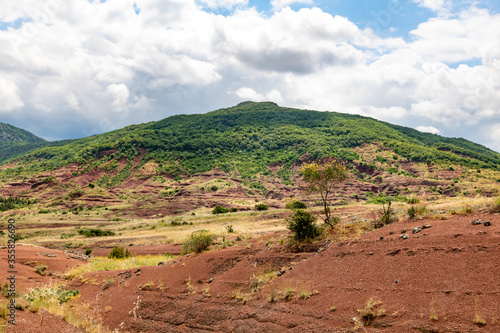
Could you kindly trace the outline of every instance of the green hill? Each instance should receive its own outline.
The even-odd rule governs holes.
[[[36,136],[29,132],[11,125],[0,122],[0,143],[16,142],[19,143],[30,143],[45,142],[45,140]]]
[[[322,112],[284,108],[270,102],[255,103],[245,102],[233,107],[202,114],[172,116],[157,122],[131,126],[118,130],[82,139],[65,142],[35,150],[19,158],[18,163],[26,171],[35,173],[55,169],[71,163],[89,166],[86,170],[114,159],[126,158],[130,169],[133,159],[143,151],[141,165],[152,159],[159,164],[159,172],[168,173],[175,177],[182,174],[193,174],[219,168],[227,173],[236,173],[243,178],[249,178],[256,174],[266,174],[269,165],[277,163],[283,165],[280,177],[287,182],[287,169],[307,152],[312,160],[332,155],[349,161],[356,160],[359,156],[353,149],[366,143],[378,143],[409,161],[456,165],[478,168],[498,169],[500,162],[500,154],[482,146],[463,139],[446,138],[438,135],[430,134],[360,116],[331,112]],[[103,158],[102,151],[113,151]]]
[[[46,145],[47,141],[29,132],[9,124],[0,123],[0,163],[5,161],[11,158],[25,153],[34,149],[42,147]]]

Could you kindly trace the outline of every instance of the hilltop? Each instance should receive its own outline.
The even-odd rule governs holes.
[[[94,206],[126,203],[122,213],[143,216],[167,215],[226,203],[242,209],[248,204],[237,203],[255,200],[268,200],[273,207],[283,207],[285,197],[299,195],[300,178],[298,171],[303,162],[333,156],[347,161],[352,176],[338,192],[337,203],[359,202],[373,200],[382,195],[407,196],[418,194],[423,196],[494,195],[499,191],[494,185],[499,178],[500,154],[482,146],[463,139],[442,137],[356,115],[285,108],[269,102],[256,103],[246,102],[233,107],[201,114],[173,116],[160,121],[126,127],[122,129],[82,139],[52,143],[48,146],[30,151],[13,159],[0,170],[0,185],[4,195],[21,196],[38,199],[47,207],[69,209],[80,206]]]

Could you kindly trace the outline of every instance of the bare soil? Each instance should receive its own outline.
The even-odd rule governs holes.
[[[455,215],[446,220],[426,220],[398,222],[366,234],[357,239],[335,242],[324,239],[300,248],[278,244],[282,234],[272,234],[246,241],[239,241],[237,246],[210,252],[180,256],[164,265],[137,268],[128,270],[89,273],[72,281],[68,288],[80,290],[82,297],[79,301],[90,303],[92,308],[101,310],[104,326],[124,332],[386,332],[500,332],[500,215],[475,213],[470,215]],[[81,262],[66,258],[62,252],[22,246],[18,248],[19,271],[24,287],[49,281],[50,277],[40,277],[26,262],[35,260],[44,261],[52,270],[61,272]],[[35,326],[38,332],[73,332],[64,322],[45,313],[34,314],[19,311],[17,327],[9,327],[8,332],[31,332]],[[132,247],[132,254],[163,253],[171,249],[166,246]],[[369,323],[359,314],[370,298],[379,302]],[[266,273],[279,271],[280,275],[267,282],[257,283]],[[37,252],[54,252],[57,258],[37,257]],[[0,269],[5,270],[5,250],[0,250]],[[476,218],[491,222],[491,226],[471,224]],[[486,320],[486,325],[480,326],[472,321],[475,317]],[[411,228],[431,226],[413,234]],[[104,280],[115,281],[104,289]],[[363,322],[366,326],[356,328],[356,321]],[[106,248],[95,252],[106,254]],[[407,233],[408,239],[400,238]]]

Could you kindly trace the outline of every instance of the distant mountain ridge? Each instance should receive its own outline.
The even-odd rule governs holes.
[[[27,131],[9,124],[3,123],[0,122],[0,143],[10,142],[27,143],[45,142],[47,141]]]
[[[156,122],[130,126],[110,132],[85,138],[44,144],[48,146],[18,156],[20,164],[44,171],[73,163],[99,167],[104,151],[113,151],[105,160],[125,158],[131,160],[140,155],[144,163],[152,159],[159,164],[160,171],[175,175],[205,172],[217,167],[225,172],[236,172],[245,177],[250,177],[254,174],[265,173],[269,165],[278,163],[286,168],[297,162],[306,153],[311,160],[333,155],[351,162],[358,158],[355,148],[364,144],[377,143],[410,161],[467,166],[477,168],[500,169],[500,154],[480,145],[464,139],[448,138],[433,134],[423,133],[411,128],[394,125],[363,116],[331,112],[323,112],[285,108],[271,102],[244,102],[232,107],[213,111],[205,114],[175,115]]]

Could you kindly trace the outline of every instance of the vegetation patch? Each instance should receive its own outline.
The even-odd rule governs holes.
[[[208,249],[212,243],[217,237],[216,235],[207,230],[200,230],[192,233],[190,237],[187,239],[183,245],[183,254],[188,253],[194,252],[196,253],[200,253]]]
[[[98,228],[94,229],[90,229],[82,228],[83,229],[78,229],[78,233],[86,237],[98,237],[111,236],[115,236],[115,232],[114,232],[110,230],[103,230]]]
[[[176,257],[170,254],[164,254],[166,255],[148,256],[136,256],[123,259],[112,259],[100,257],[91,258],[88,263],[74,268],[65,275],[67,279],[71,280],[81,275],[89,272],[118,270],[129,269],[144,266],[157,266],[161,262],[168,262]]]

